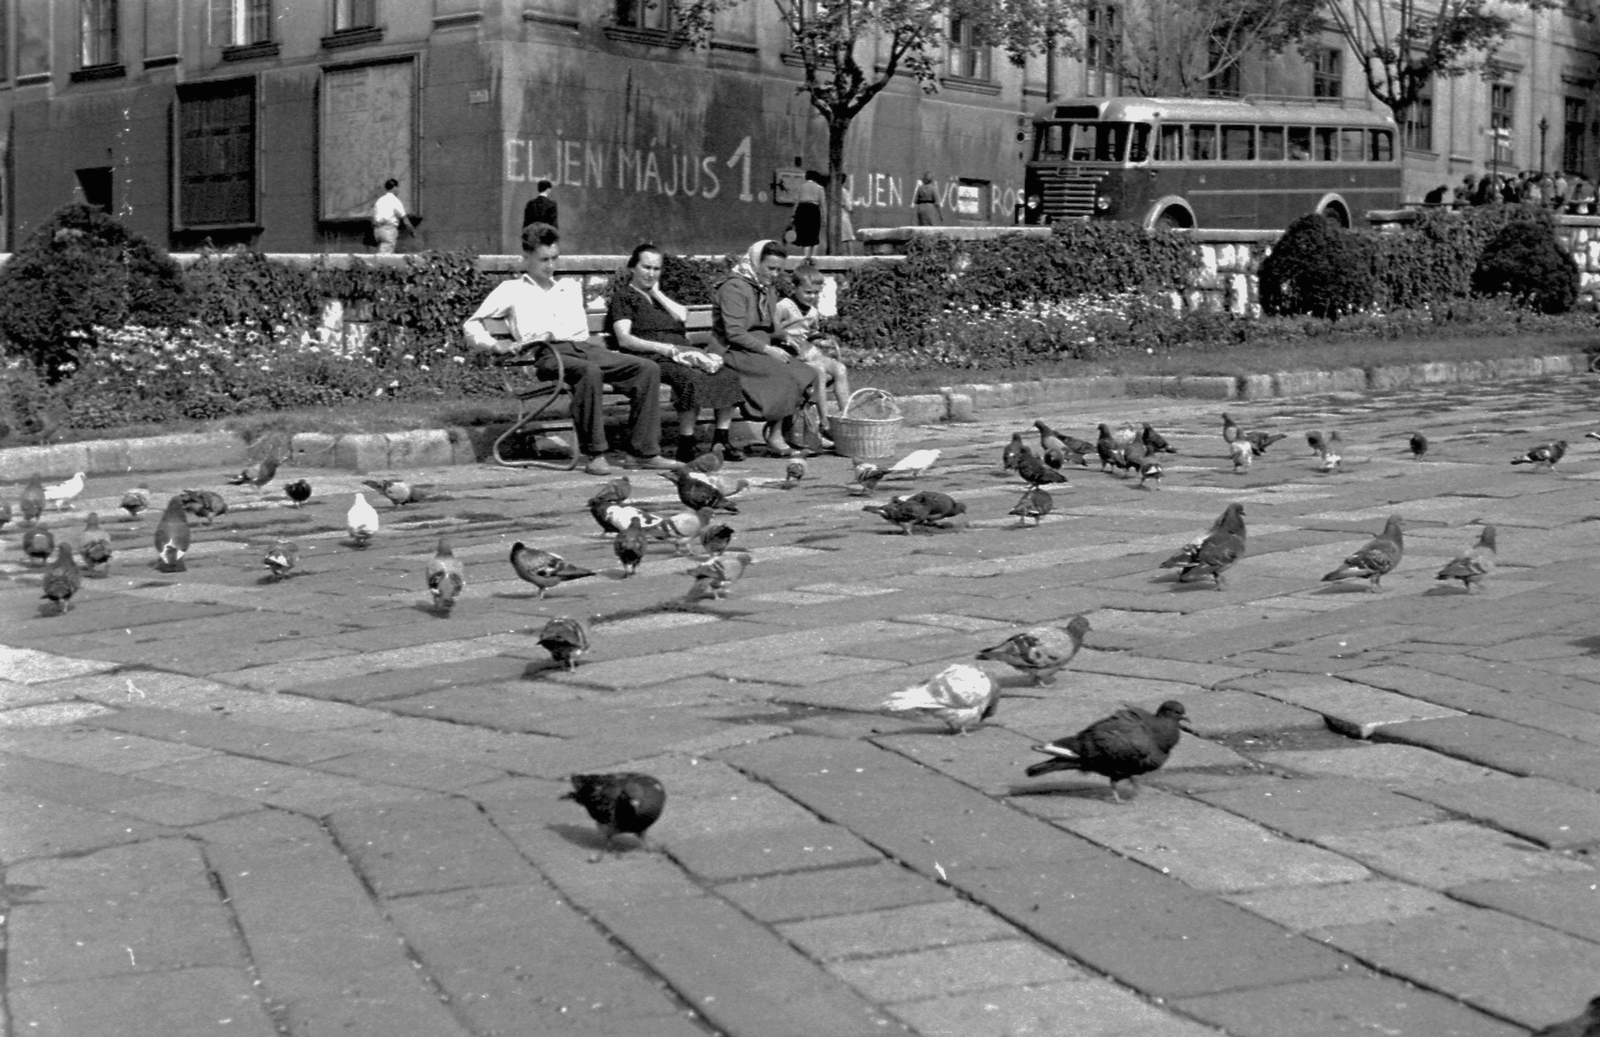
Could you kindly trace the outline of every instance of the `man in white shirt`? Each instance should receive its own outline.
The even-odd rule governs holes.
[[[650,359],[613,352],[591,339],[579,281],[572,279],[558,281],[554,275],[559,252],[559,232],[547,224],[535,223],[523,228],[522,237],[526,274],[496,286],[464,324],[465,337],[474,348],[497,353],[516,353],[536,343],[550,342],[560,355],[572,397],[572,414],[580,449],[589,458],[584,471],[593,475],[611,475],[605,456],[607,446],[602,399],[605,383],[627,396],[630,404],[628,426],[633,467],[672,469],[673,463],[660,456],[659,367]],[[513,342],[497,342],[484,326],[484,319],[504,319],[511,328]],[[553,379],[556,373],[553,359],[543,358],[533,367],[541,379]]]
[[[401,222],[407,222],[414,234],[416,225],[411,219],[395,191],[400,182],[392,178],[384,182],[385,192],[374,203],[372,215],[373,234],[380,254],[391,254],[395,252]]]

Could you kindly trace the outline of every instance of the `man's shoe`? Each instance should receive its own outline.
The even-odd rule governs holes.
[[[630,459],[630,467],[643,469],[660,470],[674,470],[679,464],[658,454],[648,457],[634,457]]]
[[[604,455],[595,455],[589,458],[583,470],[586,474],[594,476],[611,476],[613,472]]]

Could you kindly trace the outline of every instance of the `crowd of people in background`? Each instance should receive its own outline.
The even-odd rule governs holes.
[[[1451,189],[1449,185],[1441,185],[1426,194],[1424,205],[1449,205],[1457,209],[1471,206],[1517,204],[1548,208],[1555,212],[1576,215],[1595,214],[1596,184],[1578,173],[1525,171],[1512,174],[1486,172],[1480,175],[1466,174],[1460,184]]]

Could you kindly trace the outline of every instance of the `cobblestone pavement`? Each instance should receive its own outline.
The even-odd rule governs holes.
[[[596,479],[479,467],[407,472],[436,499],[383,514],[374,546],[355,551],[341,531],[357,478],[315,472],[313,502],[294,511],[278,491],[227,490],[231,511],[197,533],[187,574],[153,571],[152,514],[126,522],[115,503],[135,480],[93,479],[74,512],[46,516],[69,534],[91,508],[109,517],[118,556],[65,615],[50,615],[7,527],[0,583],[0,818],[6,1011],[14,1035],[653,1035],[1052,1035],[1139,1037],[1521,1034],[1574,1012],[1600,990],[1600,639],[1592,617],[1600,589],[1600,445],[1591,440],[1593,377],[1230,406],[1242,425],[1291,433],[1243,475],[1230,472],[1216,404],[1126,399],[984,413],[978,423],[906,430],[903,446],[941,446],[944,460],[915,486],[950,491],[969,505],[971,529],[905,537],[846,495],[847,461],[821,457],[797,490],[776,490],[780,461],[748,461],[735,540],[756,562],[727,599],[684,608],[687,562],[661,547],[627,580],[582,506]],[[885,695],[1032,624],[1059,624],[1081,612],[1094,624],[1087,647],[1051,688],[996,669],[1008,691],[996,719],[965,737],[872,711]],[[1077,472],[1041,528],[1018,529],[1007,513],[1021,486],[996,466],[1007,433],[1040,417],[1082,436],[1100,421],[1153,420],[1180,448],[1158,492],[1094,470]],[[1127,701],[1149,706],[1179,698],[1196,728],[1132,803],[1114,804],[1101,778],[1022,775],[1035,742],[1064,735]],[[558,799],[569,772],[624,766],[658,775],[670,796],[648,850],[606,853],[580,808]],[[1176,583],[1156,565],[1235,500],[1246,503],[1251,549],[1224,591]],[[1379,593],[1318,580],[1396,512],[1408,520],[1406,560]],[[505,562],[518,538],[604,571],[538,599]],[[1479,593],[1433,580],[1485,521],[1498,526],[1502,568]],[[422,570],[440,533],[450,534],[470,585],[448,619],[428,610]],[[594,651],[574,673],[554,670],[531,632],[561,613],[590,620]],[[1342,431],[1346,472],[1323,476],[1300,435],[1310,427]],[[262,549],[284,535],[302,545],[299,575],[263,583]],[[1563,437],[1573,450],[1553,475],[1506,464],[1537,441]],[[221,479],[206,472],[152,475],[154,497]],[[678,510],[668,484],[639,472],[635,497]],[[1419,425],[1434,442],[1427,461],[1411,461],[1404,440]]]

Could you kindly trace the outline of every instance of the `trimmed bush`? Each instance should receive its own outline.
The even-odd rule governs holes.
[[[1309,214],[1291,223],[1259,269],[1260,300],[1264,311],[1272,315],[1305,314],[1334,320],[1355,313],[1374,305],[1378,281],[1373,276],[1374,248],[1355,233],[1318,214]]]
[[[57,379],[76,362],[78,349],[92,340],[92,328],[138,323],[162,326],[181,322],[189,313],[183,273],[166,252],[95,208],[75,203],[57,211],[37,229],[0,270],[0,331],[12,351],[44,370],[51,379]]]
[[[1544,221],[1523,220],[1506,224],[1486,246],[1472,276],[1472,287],[1475,294],[1508,297],[1517,303],[1547,314],[1568,312],[1576,302],[1579,285],[1579,272],[1573,258],[1561,246],[1547,217]]]

